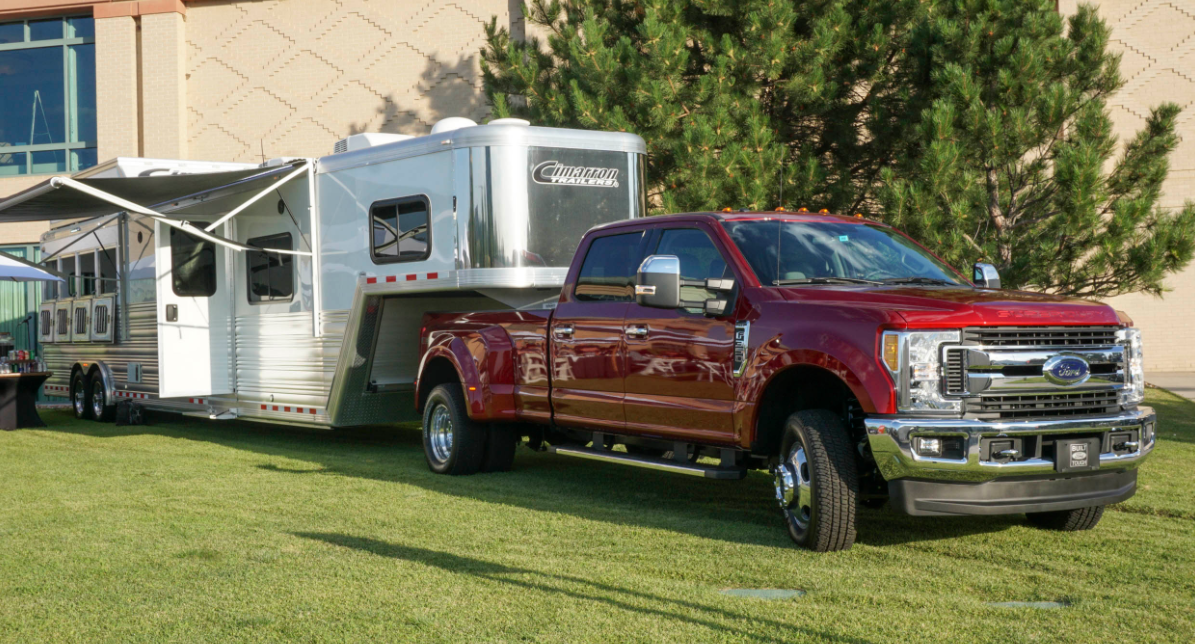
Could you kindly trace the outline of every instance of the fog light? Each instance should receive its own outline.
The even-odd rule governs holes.
[[[1154,424],[1151,422],[1145,423],[1142,429],[1141,442],[1142,445],[1151,445],[1154,439]]]
[[[943,445],[941,439],[937,438],[926,438],[918,437],[914,439],[915,450],[920,456],[940,457],[942,454]]]

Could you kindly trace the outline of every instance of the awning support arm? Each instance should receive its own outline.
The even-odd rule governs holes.
[[[306,162],[280,180],[269,186],[253,196],[209,225],[204,228],[205,232],[211,232],[225,222],[241,212],[254,203],[279,187],[307,171],[310,162]]]
[[[46,262],[62,254],[67,250],[84,239],[90,234],[108,225],[115,218],[120,214],[115,212],[115,214],[106,216],[98,223],[84,233],[79,235],[71,242],[54,252],[43,258],[39,261]]]
[[[267,248],[260,248],[242,244],[211,234],[187,221],[170,218],[148,208],[66,177],[53,177],[49,182],[55,188],[66,186],[110,203],[127,211],[146,216],[169,226],[183,230],[195,237],[238,251],[269,252],[301,256],[311,256],[312,252]]]

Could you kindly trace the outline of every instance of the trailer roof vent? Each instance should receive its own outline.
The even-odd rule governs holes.
[[[530,122],[526,120],[517,118],[500,118],[488,122],[488,125],[507,125],[526,126],[530,126]]]
[[[449,117],[439,121],[432,127],[431,134],[438,134],[468,127],[473,127],[478,124],[470,119],[462,117]]]
[[[355,134],[340,140],[335,143],[333,153],[335,154],[369,148],[385,144],[406,140],[414,137],[408,135],[388,133],[363,133],[359,134]]]

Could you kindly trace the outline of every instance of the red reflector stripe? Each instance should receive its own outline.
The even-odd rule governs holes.
[[[375,277],[370,277],[366,279],[367,284],[376,284],[377,282],[377,278]]]
[[[386,278],[386,282],[395,282],[396,280],[396,276],[387,276]]]
[[[415,281],[417,277],[415,274],[410,274],[406,275],[406,281]]]
[[[438,279],[438,272],[427,273],[427,279]]]
[[[273,405],[272,407],[272,411],[278,411],[279,409],[279,407],[277,405]]]
[[[313,408],[309,410],[310,414],[316,414],[316,410]]]
[[[267,409],[267,405],[263,404],[260,406],[261,410],[265,410]]]

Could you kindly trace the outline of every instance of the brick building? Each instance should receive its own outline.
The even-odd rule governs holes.
[[[349,133],[370,131],[424,134],[436,120],[450,115],[482,119],[486,114],[477,53],[484,41],[484,24],[494,17],[518,37],[523,31],[518,0],[95,0],[0,0],[0,197],[42,181],[47,174],[73,172],[118,155],[248,162],[277,156],[313,156],[331,152],[333,143]],[[1167,99],[1188,107],[1181,120],[1183,141],[1173,159],[1163,205],[1174,208],[1195,196],[1195,6],[1176,0],[1102,0],[1101,10],[1113,29],[1114,47],[1123,54],[1124,89],[1110,104],[1122,141],[1141,128],[1149,107]],[[1151,370],[1195,369],[1195,342],[1172,342],[1195,336],[1195,328],[1184,319],[1195,313],[1195,270],[1171,277],[1167,297],[1127,296],[1114,300],[1145,329]],[[45,224],[0,225],[0,246],[31,254]],[[1073,13],[1076,0],[1059,0],[1059,12]]]

